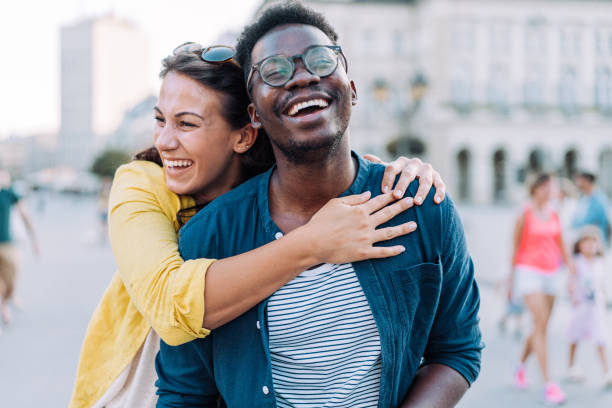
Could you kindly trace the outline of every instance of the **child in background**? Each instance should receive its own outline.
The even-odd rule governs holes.
[[[518,341],[522,339],[522,318],[524,311],[524,305],[521,298],[516,296],[516,291],[514,286],[511,291],[511,298],[506,297],[506,304],[504,313],[498,322],[498,326],[501,333],[503,336],[507,332],[509,325],[513,325],[513,338]],[[514,282],[508,277],[498,284],[498,288],[508,292],[508,288],[513,282],[515,287],[517,278],[515,277]]]
[[[572,302],[572,313],[568,333],[570,342],[568,379],[575,381],[583,380],[583,375],[575,364],[575,356],[579,341],[592,340],[597,343],[597,350],[600,357],[605,377],[605,387],[612,387],[612,373],[609,369],[605,353],[606,333],[606,303],[604,289],[604,277],[605,267],[601,234],[597,226],[586,226],[580,232],[574,247],[576,273],[570,277],[570,294]]]

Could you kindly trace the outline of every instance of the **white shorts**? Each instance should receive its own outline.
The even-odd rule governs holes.
[[[538,268],[521,265],[517,265],[515,268],[515,285],[517,298],[522,298],[527,295],[537,293],[541,293],[554,296],[558,296],[561,292],[562,279],[558,269],[555,273],[548,273],[540,271]]]

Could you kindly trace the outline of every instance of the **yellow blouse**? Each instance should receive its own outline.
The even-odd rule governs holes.
[[[135,161],[119,167],[114,179],[109,201],[109,220],[110,240],[118,269],[95,311],[89,324],[82,348],[70,408],[87,408],[99,400],[113,382],[134,358],[152,327],[167,344],[176,345],[207,336],[210,332],[203,328],[205,273],[214,260],[202,259],[184,262],[178,251],[178,226],[176,214],[179,209],[192,207],[194,203],[192,198],[171,193],[166,187],[163,169],[154,163],[143,161]]]

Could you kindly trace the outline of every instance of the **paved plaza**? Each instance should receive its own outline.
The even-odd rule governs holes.
[[[68,196],[47,196],[44,201],[32,196],[29,204],[40,236],[42,256],[33,260],[25,239],[19,239],[22,267],[19,291],[25,310],[15,313],[14,324],[0,333],[0,408],[66,407],[70,396],[80,345],[90,316],[114,272],[114,264],[108,243],[100,242],[95,200]],[[504,295],[495,285],[508,270],[512,221],[515,210],[507,208],[483,208],[461,207],[460,211],[465,224],[469,244],[476,266],[482,294],[481,319],[486,348],[483,355],[483,368],[479,379],[460,404],[461,408],[500,407],[541,407],[542,385],[534,359],[527,368],[531,374],[532,390],[518,393],[512,386],[512,374],[521,345],[512,330],[505,335],[497,328],[497,321],[502,312]],[[612,393],[601,390],[601,371],[592,345],[586,343],[579,352],[578,360],[589,377],[582,385],[565,385],[569,400],[565,407],[612,408]],[[551,372],[560,378],[564,372],[567,359],[567,345],[565,327],[569,306],[566,299],[559,300],[551,324]],[[23,238],[23,232],[17,229],[17,237]],[[530,324],[525,318],[524,332]]]

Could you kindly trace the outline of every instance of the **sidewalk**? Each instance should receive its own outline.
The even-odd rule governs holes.
[[[481,286],[481,326],[486,347],[483,353],[482,371],[478,380],[468,392],[458,407],[463,408],[508,408],[539,407],[543,406],[543,384],[535,356],[530,357],[527,367],[531,387],[525,391],[516,390],[513,385],[513,376],[522,346],[521,340],[516,339],[511,329],[505,334],[501,333],[497,325],[498,320],[502,313],[504,297],[491,286]],[[602,369],[593,343],[580,344],[577,356],[577,362],[588,378],[581,384],[566,383],[563,379],[567,368],[568,350],[569,345],[565,333],[570,304],[565,300],[559,300],[555,306],[550,326],[549,339],[549,363],[551,376],[560,382],[568,398],[564,408],[612,408],[612,390],[602,390]],[[523,317],[523,334],[527,335],[530,325],[529,317],[526,313]],[[612,350],[608,347],[608,361],[612,361]],[[612,329],[609,324],[609,339],[612,333]]]

